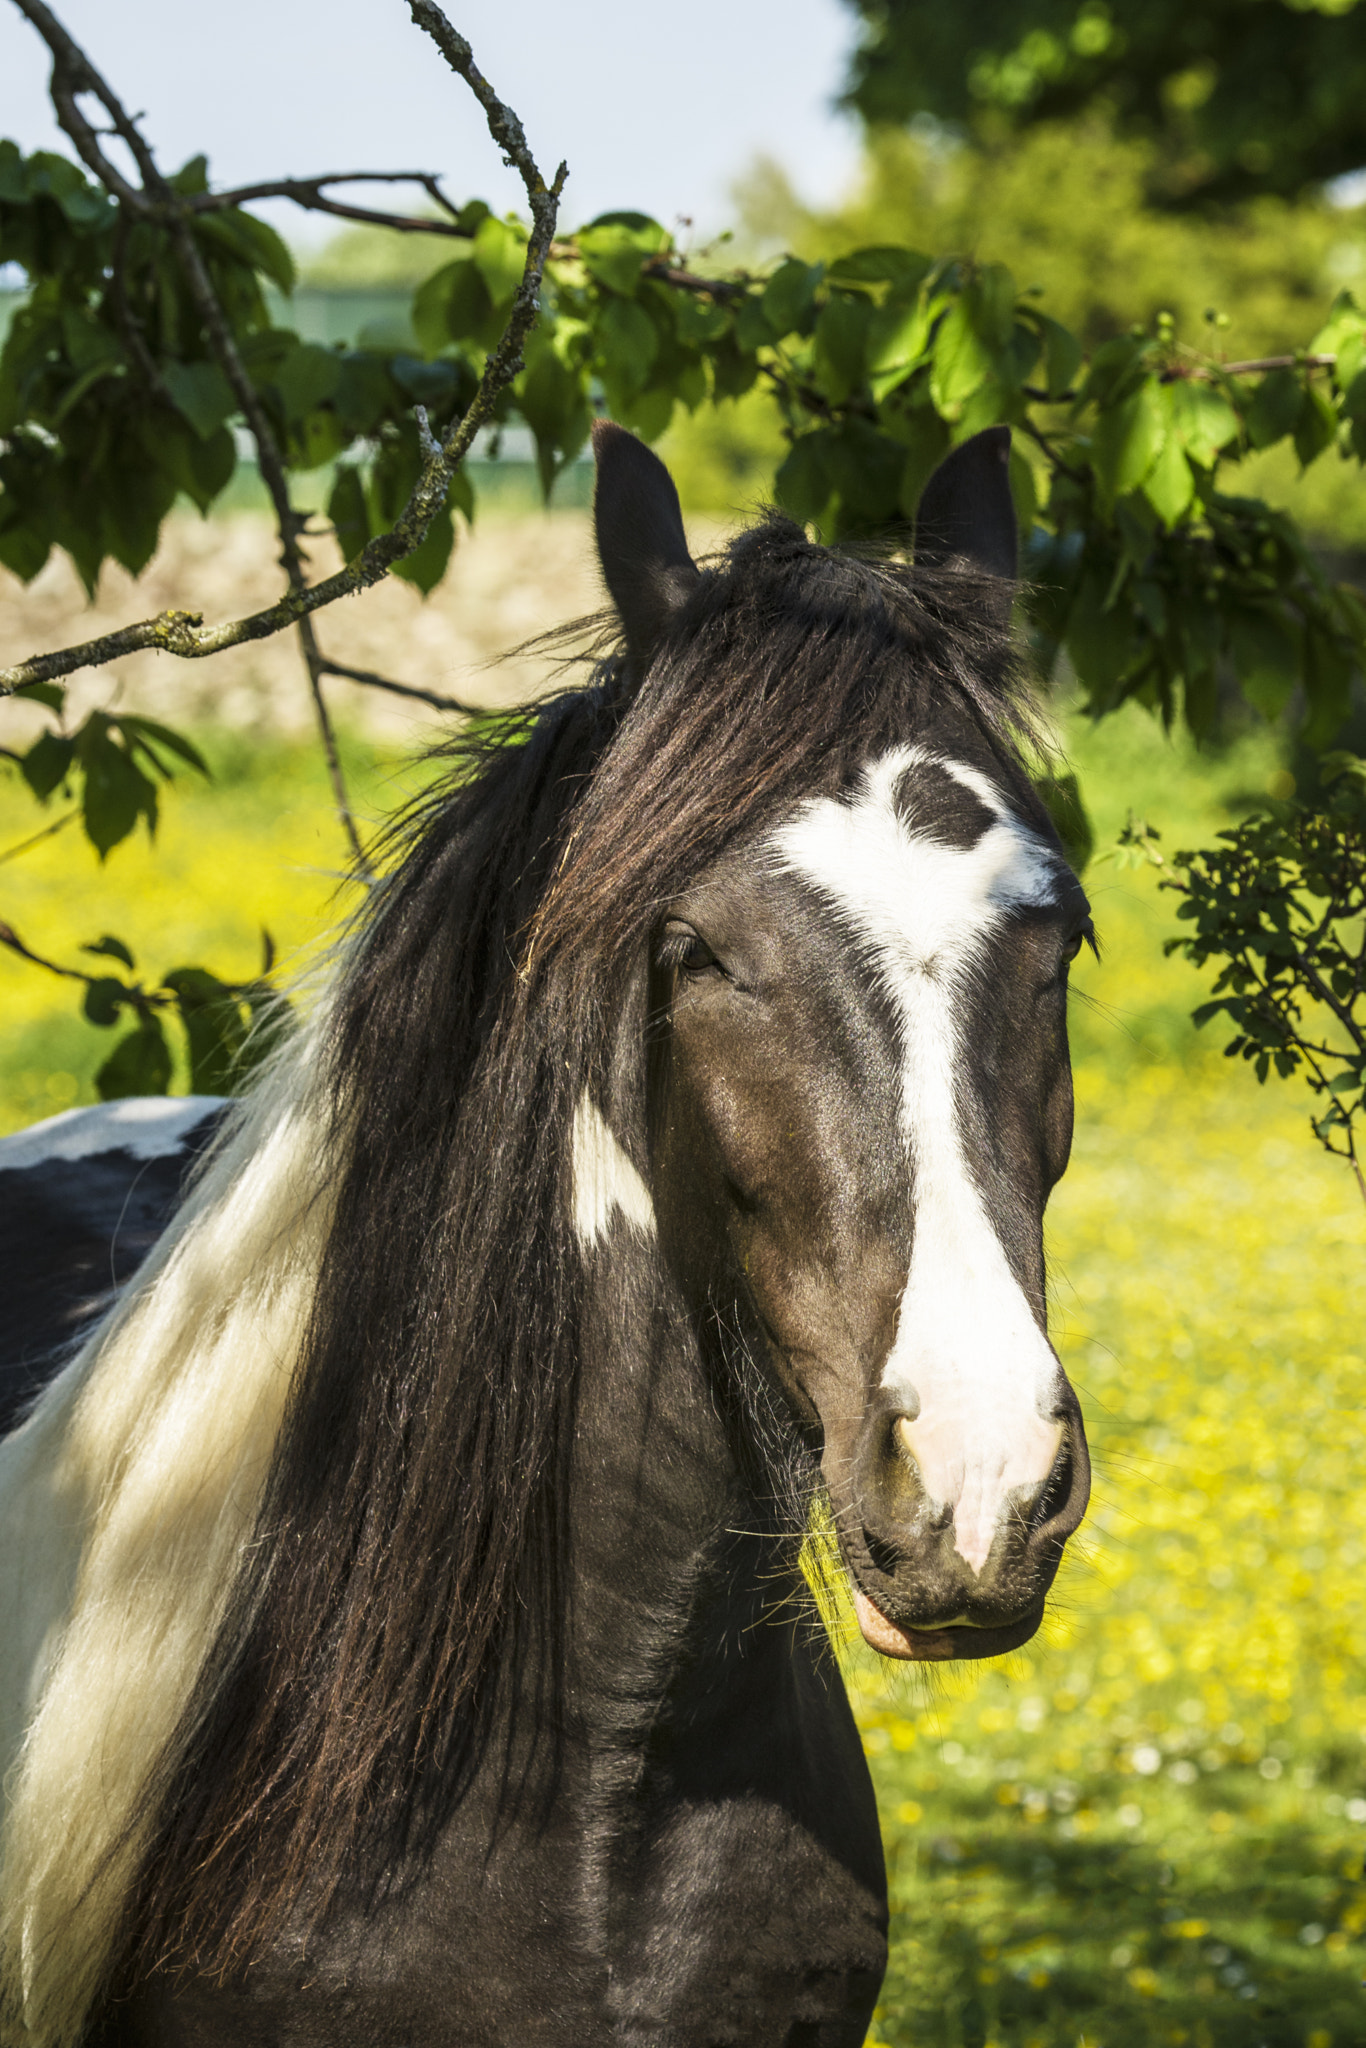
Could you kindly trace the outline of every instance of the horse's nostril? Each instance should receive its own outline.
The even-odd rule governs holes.
[[[1028,1533],[1032,1536],[1064,1509],[1071,1495],[1073,1479],[1073,1460],[1070,1446],[1065,1437],[1048,1480],[1030,1516]]]
[[[901,1555],[894,1545],[876,1536],[865,1527],[863,1534],[869,1558],[877,1569],[888,1576],[894,1576],[901,1561]]]

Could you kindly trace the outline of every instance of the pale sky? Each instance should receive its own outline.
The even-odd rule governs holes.
[[[448,0],[447,15],[470,41],[481,69],[523,120],[533,152],[548,177],[562,156],[572,168],[561,219],[568,228],[610,208],[636,207],[667,223],[689,215],[703,236],[731,220],[728,186],[762,152],[779,160],[807,199],[829,205],[850,184],[857,159],[855,131],[832,107],[852,44],[853,17],[838,0],[512,0]],[[452,199],[482,196],[500,209],[520,203],[520,185],[500,162],[469,92],[412,23],[403,0],[55,0],[53,9],[134,112],[167,169],[206,149],[215,185],[350,168],[413,168],[442,172]],[[0,132],[26,148],[63,147],[46,100],[46,50],[9,0],[0,0]],[[295,243],[333,231],[282,203],[269,215]]]

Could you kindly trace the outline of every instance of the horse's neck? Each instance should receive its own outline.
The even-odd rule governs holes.
[[[693,1329],[669,1295],[654,1252],[637,1241],[598,1261],[588,1288],[571,1512],[574,1597],[572,1632],[573,1690],[599,1727],[613,1727],[624,1744],[651,1725],[670,1696],[684,1696],[737,1635],[750,1637],[752,1665],[779,1663],[786,1652],[785,1630],[755,1631],[766,1607],[783,1600],[775,1538],[760,1528],[760,1510],[742,1479]]]

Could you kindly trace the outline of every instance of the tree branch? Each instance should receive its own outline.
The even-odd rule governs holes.
[[[323,671],[329,675],[426,703],[433,708],[465,717],[476,716],[482,708],[441,693],[391,679],[377,673],[343,664],[324,658]]]
[[[190,195],[182,203],[187,211],[197,214],[238,207],[260,199],[286,198],[305,210],[320,211],[360,222],[406,232],[424,232],[470,240],[470,231],[459,225],[458,210],[442,191],[437,176],[431,173],[361,171],[326,174],[311,178],[284,178],[221,191]],[[327,185],[369,183],[411,183],[421,186],[450,219],[441,221],[428,216],[394,215],[331,198],[323,190]]]
[[[165,221],[205,332],[254,439],[260,471],[274,508],[289,589],[277,603],[245,618],[205,629],[201,615],[172,610],[134,626],[0,670],[0,695],[147,648],[196,659],[297,625],[339,815],[359,866],[366,871],[365,855],[348,805],[340,760],[321,685],[326,674],[347,674],[322,655],[310,620],[313,613],[380,580],[394,564],[416,548],[445,504],[454,475],[502,392],[523,366],[522,345],[538,313],[540,288],[568,167],[562,162],[548,188],[530,152],[520,121],[477,69],[470,46],[431,0],[411,0],[410,12],[480,102],[495,144],[522,177],[533,219],[523,273],[504,332],[488,357],[472,403],[441,445],[433,438],[424,408],[416,408],[423,462],[407,505],[389,532],[375,537],[343,571],[310,586],[299,538],[304,522],[292,507],[284,462],[268,416],[246,369],[192,228],[194,215],[271,191],[338,209],[320,190],[343,174],[212,195],[177,195],[165,179],[134,121],[113,91],[42,0],[14,0],[53,53],[52,97],[60,122],[87,167],[127,209]],[[131,151],[144,181],[140,191],[110,162],[77,100],[86,91],[97,95],[117,133]],[[469,707],[355,670],[352,678],[460,711]],[[409,176],[452,213],[433,176],[394,174],[355,174],[390,182]],[[132,348],[139,366],[157,375],[145,348]],[[443,223],[410,223],[414,230],[454,232]]]

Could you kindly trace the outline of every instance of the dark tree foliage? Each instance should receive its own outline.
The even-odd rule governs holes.
[[[1315,1135],[1328,1150],[1350,1161],[1366,1198],[1357,1140],[1358,1121],[1366,1112],[1366,763],[1351,755],[1330,752],[1322,762],[1326,790],[1321,803],[1279,803],[1222,834],[1216,847],[1178,854],[1165,885],[1183,896],[1177,916],[1194,924],[1193,933],[1167,943],[1199,965],[1220,963],[1212,999],[1194,1012],[1197,1024],[1221,1016],[1235,1028],[1226,1053],[1254,1062],[1259,1079],[1301,1073],[1320,1102],[1311,1122]]]
[[[924,0],[848,0],[865,25],[846,98],[870,123],[901,123],[921,113],[995,139],[1030,123],[1098,111],[1155,144],[1153,198],[1170,206],[1207,205],[1266,191],[1291,196],[1311,185],[1366,166],[1366,6],[1359,0],[1161,0],[979,0],[954,8]]]
[[[29,288],[0,353],[0,561],[28,581],[60,545],[92,589],[107,558],[141,570],[178,495],[208,511],[225,489],[247,432],[274,502],[289,590],[268,611],[210,627],[174,611],[74,648],[36,653],[0,669],[0,688],[43,706],[49,728],[11,759],[41,804],[62,793],[101,856],[157,814],[158,786],[176,766],[203,769],[190,742],[147,719],[97,710],[72,725],[62,678],[144,646],[191,658],[298,625],[325,748],[332,745],[320,680],[338,674],[460,711],[462,705],[337,663],[312,635],[318,611],[391,569],[432,588],[474,503],[463,466],[477,424],[525,423],[547,494],[601,411],[653,441],[676,415],[760,390],[774,405],[788,447],[773,484],[779,507],[831,541],[909,532],[924,482],[949,449],[998,422],[1012,428],[1011,482],[1025,542],[1022,614],[1045,675],[1063,663],[1097,717],[1131,698],[1209,738],[1235,684],[1252,712],[1291,724],[1311,750],[1337,744],[1366,658],[1366,598],[1327,574],[1291,518],[1236,488],[1247,455],[1287,443],[1301,462],[1366,460],[1366,311],[1344,292],[1314,336],[1288,336],[1285,354],[1231,363],[1177,332],[1171,317],[1108,339],[1091,352],[1001,265],[901,246],[860,247],[827,264],[789,256],[759,272],[692,262],[657,221],[625,211],[557,232],[558,179],[546,187],[513,115],[490,95],[490,128],[523,168],[532,225],[473,200],[408,228],[444,236],[452,257],[416,290],[410,351],[306,343],[287,323],[291,264],[280,240],[244,207],[254,192],[215,194],[201,159],[164,178],[123,105],[39,0],[17,0],[54,48],[54,104],[84,165],[0,142],[0,260],[21,266]],[[100,973],[45,961],[0,925],[0,943],[83,984],[91,1022],[132,1024],[99,1080],[107,1094],[167,1085],[166,1021],[186,1039],[198,1082],[232,1077],[260,991],[187,969],[144,984],[120,940],[99,939]],[[869,52],[920,23],[927,78],[964,66],[967,33],[1035,19],[995,8],[958,17],[891,5],[871,19]],[[1064,9],[1062,50],[1096,65],[1123,42],[1126,75],[1143,82],[1142,7],[1105,14],[1093,2],[1078,15]],[[348,566],[314,581],[290,479],[325,464],[333,471],[328,516]],[[75,102],[93,93],[143,167],[136,189],[112,166]],[[470,51],[430,0],[411,0],[414,13],[480,97]],[[1087,824],[1074,781],[1058,777],[1048,791],[1068,843],[1085,859]],[[1289,14],[1277,0],[1192,12],[1192,20],[1263,28]],[[333,751],[334,790],[362,875],[369,871]],[[1313,73],[1330,92],[1348,75],[1317,54]],[[1213,959],[1229,900],[1201,930]],[[1326,26],[1312,10],[1292,17],[1311,40]],[[1021,91],[1017,115],[1047,106]],[[291,197],[326,182],[291,181]]]

